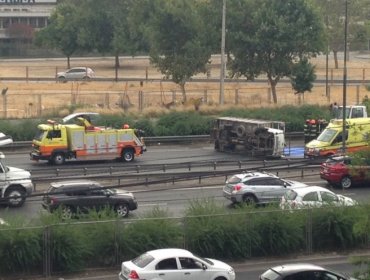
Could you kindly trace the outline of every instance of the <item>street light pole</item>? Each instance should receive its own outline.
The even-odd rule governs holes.
[[[224,88],[225,68],[225,35],[226,31],[225,33],[226,26],[225,28],[226,8],[226,0],[223,0],[222,15],[222,28],[221,47],[221,60],[220,79],[220,90],[219,103],[220,105],[224,105]]]
[[[348,0],[345,0],[345,26],[344,53],[344,57],[343,78],[343,113],[342,140],[342,152],[345,153],[346,149],[346,104],[347,74],[347,68],[346,64],[347,60],[347,43],[348,23],[347,17],[348,13]]]

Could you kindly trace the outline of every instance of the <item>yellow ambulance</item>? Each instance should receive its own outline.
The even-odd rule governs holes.
[[[343,133],[343,120],[337,119],[332,119],[324,131],[315,139],[306,144],[304,153],[305,157],[325,157],[343,152],[342,148],[343,144],[342,139]],[[350,119],[346,120],[345,138],[345,150],[344,152],[349,153],[370,148],[370,118],[358,118],[356,119]]]

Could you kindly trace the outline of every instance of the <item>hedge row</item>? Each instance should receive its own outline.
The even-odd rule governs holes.
[[[370,205],[362,205],[354,207],[310,209],[292,212],[279,210],[273,207],[259,208],[244,207],[229,209],[218,205],[212,200],[192,201],[183,218],[169,218],[167,212],[157,209],[138,220],[117,220],[109,209],[102,213],[91,212],[86,216],[66,223],[61,220],[59,212],[49,216],[45,214],[40,217],[38,226],[24,227],[19,219],[12,219],[10,225],[2,226],[0,232],[0,275],[15,273],[32,274],[42,274],[47,265],[52,273],[80,271],[90,267],[118,267],[121,262],[132,258],[148,250],[169,247],[179,247],[188,249],[198,255],[226,260],[243,260],[254,257],[294,255],[328,251],[350,250],[370,247]]]
[[[112,115],[102,114],[102,118],[96,125],[108,126],[118,128],[122,127],[122,123],[128,123],[132,127],[139,128],[145,131],[145,136],[198,135],[203,135],[210,134],[214,119],[219,116],[226,116],[251,118],[280,121],[286,122],[286,131],[303,131],[304,121],[310,118],[319,118],[330,119],[330,112],[329,108],[309,105],[299,107],[291,106],[286,106],[278,108],[238,109],[231,109],[223,112],[216,116],[204,115],[200,112],[177,112],[173,111],[155,118],[151,118],[142,116],[134,116],[122,114]],[[39,123],[46,122],[46,119],[29,119],[25,120],[4,120],[0,122],[0,131],[13,137],[14,141],[31,141],[36,132],[36,128]],[[53,116],[48,116],[48,118],[57,119]]]

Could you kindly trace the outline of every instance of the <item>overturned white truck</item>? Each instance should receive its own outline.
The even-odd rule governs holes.
[[[215,120],[212,135],[214,140],[215,150],[222,152],[227,151],[243,151],[253,156],[278,157],[283,156],[285,144],[285,122],[263,120],[239,118],[227,117],[221,117]]]

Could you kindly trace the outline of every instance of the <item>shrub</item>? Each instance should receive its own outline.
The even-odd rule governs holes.
[[[0,231],[0,274],[3,275],[13,273],[25,273],[39,270],[42,266],[43,255],[42,252],[42,229],[40,228],[20,229],[16,227],[10,226]]]

